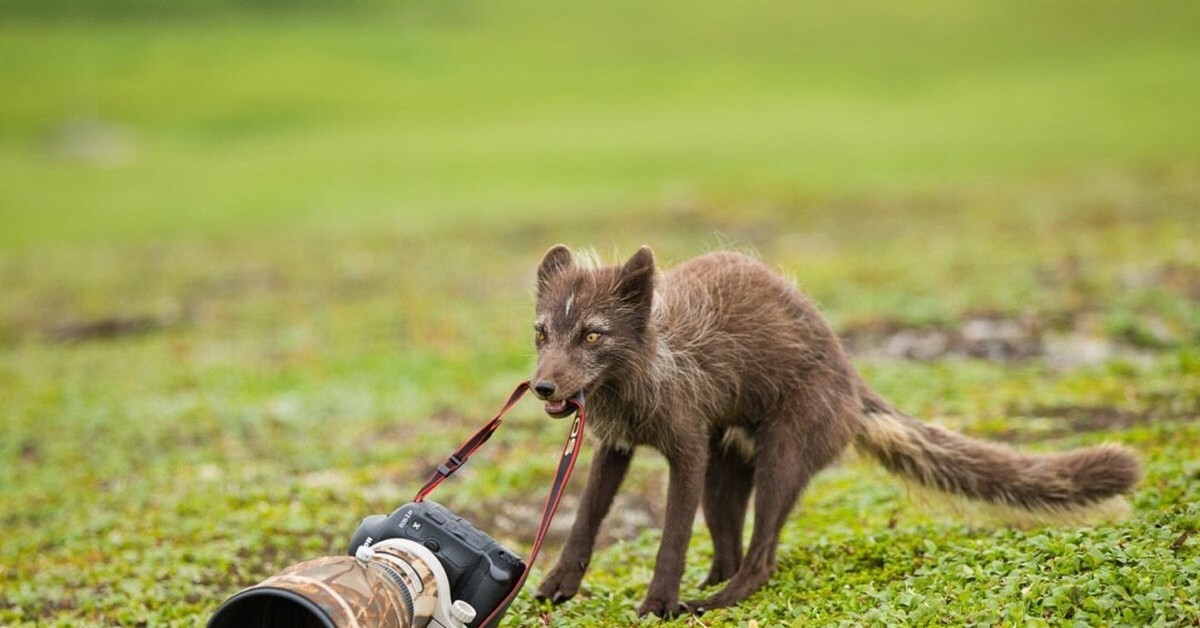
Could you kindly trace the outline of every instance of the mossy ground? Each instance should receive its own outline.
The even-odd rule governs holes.
[[[910,498],[899,483],[854,457],[817,478],[784,532],[777,576],[739,608],[678,620],[683,625],[982,624],[1181,625],[1200,618],[1200,268],[1196,50],[1189,3],[1107,13],[1063,5],[1040,15],[1038,32],[1021,31],[1028,14],[1006,4],[895,9],[854,22],[849,10],[789,16],[808,37],[783,38],[781,20],[668,4],[645,10],[634,30],[616,9],[588,14],[588,28],[537,3],[502,4],[490,11],[454,4],[380,20],[318,14],[280,20],[258,14],[64,23],[23,17],[0,26],[0,49],[38,65],[0,67],[9,96],[0,107],[0,616],[0,624],[200,625],[224,597],[296,561],[341,550],[360,517],[405,503],[437,463],[491,414],[532,365],[530,317],[534,265],[557,240],[616,259],[649,242],[664,265],[716,248],[751,250],[810,292],[838,330],[857,337],[858,366],[877,389],[916,416],[1041,452],[1113,440],[1136,448],[1147,468],[1129,520],[1115,525],[1015,530]],[[654,452],[641,452],[580,596],[560,608],[538,605],[524,593],[510,611],[507,625],[604,626],[633,624],[653,566],[666,470]],[[564,427],[528,402],[436,497],[516,548],[526,549]],[[58,162],[43,135],[72,110],[70,93],[93,83],[95,106],[84,111],[124,133],[111,163]],[[977,354],[957,346],[912,358],[894,350],[904,333],[955,332],[972,319],[1020,323],[1020,351]],[[682,594],[694,598],[711,548],[698,522]],[[652,38],[679,22],[688,48],[661,50]],[[551,546],[531,580],[552,564]],[[581,490],[586,459],[569,491]]]

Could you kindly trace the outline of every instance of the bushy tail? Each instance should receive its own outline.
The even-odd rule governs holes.
[[[880,462],[884,467],[921,487],[961,496],[983,504],[994,514],[1018,524],[1028,524],[1060,521],[1079,522],[1123,517],[1130,510],[1124,497],[1140,480],[1140,466],[1134,454],[1123,446],[1108,444],[1054,454],[1026,454],[1001,445],[976,440],[933,425],[923,423],[895,409],[864,386],[863,403],[864,407],[863,426],[856,439],[857,449]]]

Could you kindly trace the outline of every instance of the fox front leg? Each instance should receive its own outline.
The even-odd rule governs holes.
[[[696,512],[702,495],[708,453],[706,443],[703,439],[689,439],[683,442],[677,442],[667,454],[669,465],[668,497],[662,539],[656,560],[655,568],[645,601],[638,608],[638,615],[654,614],[666,618],[689,612],[688,607],[679,603],[679,591],[685,564],[686,553]]]
[[[593,459],[587,484],[577,513],[566,543],[557,563],[537,589],[535,595],[540,600],[549,600],[556,604],[566,601],[576,594],[591,558],[600,525],[606,515],[630,465],[632,450],[624,450],[602,443]]]

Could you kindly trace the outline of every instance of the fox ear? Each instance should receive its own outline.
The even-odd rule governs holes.
[[[562,244],[558,244],[549,249],[545,255],[538,269],[538,284],[539,288],[543,287],[557,274],[573,265],[573,257],[569,248]]]
[[[649,303],[653,293],[654,285],[655,263],[653,253],[649,246],[643,246],[621,267],[617,289],[617,295],[635,303]]]

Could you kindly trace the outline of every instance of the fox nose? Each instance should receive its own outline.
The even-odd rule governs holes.
[[[546,380],[539,380],[533,386],[535,394],[542,398],[547,398],[552,395],[553,395],[556,390],[555,384]]]

